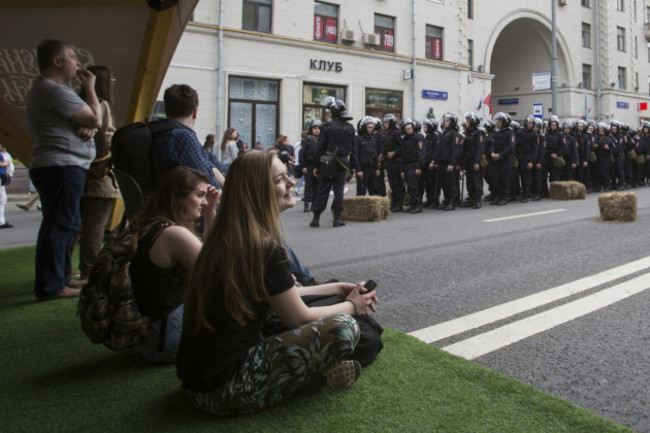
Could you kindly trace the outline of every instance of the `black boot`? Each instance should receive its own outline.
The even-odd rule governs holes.
[[[334,217],[333,223],[333,227],[341,227],[347,225],[341,219],[340,214],[335,214]]]
[[[310,202],[304,202],[304,213],[309,213],[310,211],[311,213]]]
[[[310,227],[319,227],[320,223],[319,225],[320,214],[314,213],[314,216],[310,224]]]

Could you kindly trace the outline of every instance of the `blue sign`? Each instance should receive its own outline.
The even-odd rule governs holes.
[[[541,103],[533,103],[533,116],[537,118],[542,119],[543,117],[543,104]]]
[[[623,102],[617,101],[617,108],[628,109],[629,109],[629,103],[625,102]]]
[[[429,99],[447,100],[448,98],[448,92],[439,91],[423,89],[422,92],[422,98]]]
[[[499,99],[498,101],[498,105],[518,105],[519,101],[518,98],[511,98],[509,99]]]

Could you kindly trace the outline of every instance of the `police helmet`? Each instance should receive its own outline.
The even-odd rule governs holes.
[[[373,119],[375,123],[375,131],[380,131],[383,125],[382,126],[382,121],[380,118],[376,117],[373,118]]]
[[[412,125],[415,130],[415,125],[413,120],[407,117],[403,117],[400,123],[400,130],[401,128],[403,132],[405,128],[408,124]]]
[[[629,126],[625,123],[621,122],[620,127],[621,132],[625,132],[629,131]]]
[[[597,124],[597,128],[598,130],[603,129],[605,133],[605,134],[609,133],[609,128],[604,122],[600,122]]]
[[[630,135],[634,136],[633,137],[637,135],[638,133],[637,129],[633,127],[630,127],[629,130]]]
[[[432,125],[431,124],[430,119],[426,119],[426,118],[421,121],[422,125],[427,127],[427,132],[431,132]]]
[[[610,124],[610,129],[615,127],[617,128],[617,132],[619,132],[620,128],[621,125],[619,121],[615,120],[612,120]]]
[[[422,124],[416,120],[413,121],[414,132],[418,133],[420,132],[422,128]]]
[[[443,120],[443,129],[444,127],[444,122],[449,119],[449,128],[452,129],[458,130],[458,120],[456,115],[452,113],[448,112],[448,113],[444,114],[442,118]]]
[[[343,100],[331,98],[327,101],[326,108],[330,110],[332,118],[340,117],[345,120],[351,120],[352,118],[347,111],[346,105]]]
[[[469,127],[475,128],[476,127],[480,124],[480,120],[476,114],[473,112],[469,111],[464,114],[464,116],[465,120],[469,122]]]
[[[509,115],[503,112],[500,112],[495,115],[494,120],[496,125],[497,124],[498,126],[498,121],[501,121],[501,124],[500,129],[504,129],[508,128],[511,123],[511,119]]]
[[[361,134],[367,134],[367,125],[371,124],[375,125],[375,120],[374,118],[369,116],[364,116],[358,123],[357,129],[360,135]]]
[[[548,122],[548,126],[550,127],[552,123],[556,122],[556,127],[560,128],[559,127],[560,125],[559,121],[559,117],[556,115],[551,115],[549,118]]]
[[[494,132],[494,131],[496,128],[496,123],[492,120],[488,120],[483,126],[488,133]]]
[[[392,128],[396,127],[397,123],[397,120],[394,114],[389,113],[385,115],[383,119],[383,123],[388,123],[388,127],[391,128]]]
[[[644,121],[641,127],[642,131],[644,127],[645,128],[648,128],[650,132],[650,122],[648,121]]]
[[[529,129],[528,128],[529,123],[532,123],[533,128],[534,126],[536,117],[532,115],[527,115],[524,121],[525,122],[524,125],[525,129]]]
[[[567,129],[573,130],[574,125],[572,121],[570,120],[565,120],[562,124],[562,130]]]
[[[322,128],[322,123],[320,120],[316,119],[315,119],[310,122],[308,130],[309,134],[312,134],[312,129],[316,127],[321,128]]]
[[[532,127],[539,127],[540,130],[540,132],[543,126],[543,122],[540,118],[534,117],[533,123],[534,121],[534,126]]]
[[[578,127],[582,125],[582,131],[586,131],[587,127],[587,122],[583,119],[578,119],[580,120],[576,121],[574,126],[576,131],[578,131]]]
[[[439,124],[438,120],[434,118],[430,119],[428,119],[430,123],[431,127],[431,131],[429,132],[435,132],[438,130]]]
[[[516,121],[512,121],[511,124],[512,129],[515,131],[516,131],[522,128],[521,127],[520,123]]]

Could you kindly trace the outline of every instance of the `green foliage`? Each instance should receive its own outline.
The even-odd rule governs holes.
[[[586,410],[478,365],[453,356],[404,334],[388,329],[384,335],[385,348],[375,363],[364,369],[358,383],[349,391],[297,398],[255,415],[221,418],[203,414],[193,407],[180,387],[173,367],[147,364],[129,351],[113,353],[102,346],[94,345],[83,334],[76,316],[76,300],[66,300],[38,303],[33,298],[33,263],[34,249],[30,247],[0,251],[0,363],[3,373],[0,380],[0,431],[5,432],[114,432],[283,432],[287,431],[332,432],[527,432],[623,432],[630,431]]]

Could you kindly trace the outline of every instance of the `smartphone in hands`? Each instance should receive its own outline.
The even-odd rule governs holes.
[[[375,290],[377,286],[377,283],[373,280],[368,280],[364,285],[364,286],[367,291],[367,292],[371,292]]]

